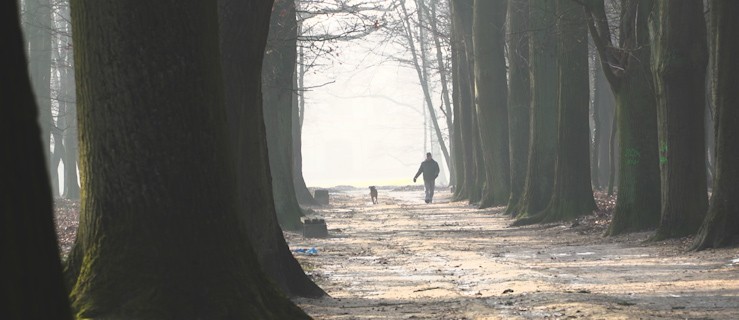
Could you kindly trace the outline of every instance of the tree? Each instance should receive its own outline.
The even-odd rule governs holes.
[[[739,101],[739,93],[736,89],[736,84],[739,80],[739,64],[736,60],[736,56],[739,51],[739,40],[734,34],[739,26],[739,22],[735,18],[739,11],[739,2],[714,0],[709,2],[710,8],[710,49],[713,59],[711,68],[713,73],[713,89],[712,94],[716,109],[716,174],[713,185],[713,190],[707,215],[695,239],[694,249],[704,249],[714,247],[720,247],[735,244],[739,233],[739,205],[738,190],[739,168],[735,159],[739,159],[739,145],[736,140],[739,135],[739,110],[736,106]]]
[[[458,141],[457,147],[455,147],[459,161],[455,161],[458,181],[453,197],[455,201],[466,199],[474,200],[475,196],[479,198],[479,190],[476,185],[474,142],[474,135],[480,135],[473,129],[473,117],[474,103],[473,99],[472,58],[472,43],[471,43],[473,4],[472,0],[452,0],[453,39],[452,44],[454,60],[453,72],[454,92],[454,141]]]
[[[0,120],[0,132],[4,138],[3,149],[13,152],[4,152],[1,157],[4,165],[0,175],[2,182],[2,206],[0,212],[0,248],[3,254],[4,279],[0,285],[0,289],[5,297],[0,305],[2,319],[71,319],[69,304],[64,287],[61,264],[54,227],[51,190],[45,155],[42,148],[49,148],[44,143],[38,121],[38,112],[31,86],[24,49],[24,43],[18,15],[17,1],[5,1],[0,6],[0,40],[6,46],[3,62],[3,72],[0,76],[0,96],[4,97],[4,115]]]
[[[557,67],[557,49],[556,36],[552,33],[556,25],[556,8],[554,0],[530,0],[529,27],[531,31],[529,39],[530,76],[531,96],[531,113],[529,151],[527,174],[523,193],[519,202],[511,212],[515,212],[517,218],[523,218],[537,213],[545,208],[551,197],[554,180],[554,170],[557,146],[557,92],[558,88]]]
[[[475,0],[474,5],[473,30],[473,42],[475,62],[474,72],[477,104],[476,115],[479,120],[480,136],[486,178],[480,203],[480,208],[485,208],[497,205],[504,205],[510,198],[510,166],[509,152],[506,68],[504,47],[505,37],[506,1]]]
[[[510,194],[506,214],[512,214],[522,195],[527,172],[530,123],[530,85],[528,60],[529,54],[529,33],[528,26],[529,0],[508,0],[508,34],[507,38],[508,68],[508,113],[510,168]]]
[[[245,227],[263,270],[286,294],[294,296],[317,297],[325,295],[306,275],[288,248],[278,223],[273,195],[262,104],[261,87],[252,84],[261,82],[261,66],[250,61],[262,61],[264,54],[264,39],[260,40],[259,45],[252,45],[250,38],[252,31],[268,32],[269,24],[264,20],[246,19],[254,8],[243,1],[219,0],[219,21],[221,62],[223,71],[225,100],[229,130],[237,160],[236,175],[239,204],[238,211],[245,221]],[[257,9],[263,14],[268,14],[271,8],[262,4]]]
[[[650,29],[652,57],[652,68],[656,91],[661,178],[661,221],[654,238],[658,240],[689,235],[697,231],[704,218],[708,206],[706,180],[704,124],[706,62],[707,64],[706,26],[703,14],[703,0],[679,1],[657,0],[655,8],[651,18]]]
[[[220,66],[217,4],[209,2],[160,1],[143,6],[132,1],[101,2],[76,0],[71,3],[75,47],[80,144],[80,167],[83,193],[79,233],[67,263],[73,306],[79,318],[189,318],[218,319],[227,318],[304,319],[309,317],[276,290],[261,271],[244,225],[249,223],[238,211],[235,153],[229,139]],[[271,1],[251,1],[246,20],[266,26]],[[248,30],[249,45],[260,51],[267,35],[263,28]],[[249,76],[258,78],[255,68]],[[259,87],[259,80],[249,85]]]
[[[604,72],[616,99],[617,134],[620,147],[618,179],[618,194],[613,219],[606,234],[611,235],[657,227],[659,221],[660,203],[660,189],[658,161],[656,114],[653,79],[650,68],[650,56],[647,23],[652,7],[652,0],[624,0],[621,5],[618,45],[613,42],[603,0],[585,2],[588,14],[590,34],[598,51]]]
[[[293,116],[292,112],[293,104],[293,79],[297,57],[296,45],[297,31],[297,25],[295,15],[295,4],[293,0],[276,0],[272,12],[268,40],[262,69],[264,119],[267,132],[267,137],[274,198],[279,223],[285,230],[298,230],[302,225],[300,218],[303,214],[297,200],[293,175],[293,137],[292,128]]]
[[[557,47],[558,64],[558,135],[554,185],[549,203],[543,211],[531,217],[517,221],[517,225],[543,222],[566,221],[591,213],[596,209],[590,178],[590,171],[584,170],[589,164],[589,83],[587,26],[582,6],[571,0],[556,0],[558,42]]]

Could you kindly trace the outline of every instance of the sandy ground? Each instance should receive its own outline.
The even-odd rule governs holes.
[[[510,219],[500,214],[503,208],[478,210],[462,202],[450,202],[449,191],[440,191],[432,205],[423,204],[421,191],[396,191],[380,188],[379,204],[373,206],[365,190],[338,192],[331,194],[331,206],[315,208],[315,215],[326,219],[330,237],[323,239],[303,238],[300,234],[286,233],[288,242],[292,250],[314,248],[319,252],[314,255],[295,253],[307,272],[331,297],[322,299],[296,299],[297,303],[316,319],[739,319],[739,248],[690,252],[685,250],[690,238],[657,243],[644,243],[652,233],[641,233],[609,238],[601,237],[602,230],[571,223],[519,228],[509,228]]]

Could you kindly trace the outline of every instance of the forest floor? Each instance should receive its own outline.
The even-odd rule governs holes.
[[[322,299],[295,299],[297,303],[315,319],[739,319],[739,248],[692,252],[686,250],[692,239],[687,238],[661,242],[645,242],[653,233],[646,232],[614,237],[602,237],[614,199],[599,195],[600,211],[576,222],[509,228],[512,220],[501,213],[504,207],[479,210],[463,202],[450,202],[449,190],[438,190],[434,204],[423,204],[423,190],[416,188],[380,189],[379,204],[373,205],[366,190],[347,190],[332,192],[330,206],[313,208],[316,215],[325,219],[329,230],[329,238],[304,238],[298,233],[285,233],[288,243],[307,272],[331,297]],[[315,247],[317,254],[298,253]]]

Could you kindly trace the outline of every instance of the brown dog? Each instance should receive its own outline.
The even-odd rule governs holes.
[[[375,186],[371,186],[369,187],[370,191],[370,194],[373,204],[377,204],[378,202],[377,198],[378,196],[378,192]]]

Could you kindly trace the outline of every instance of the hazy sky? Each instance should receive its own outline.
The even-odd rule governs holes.
[[[412,184],[412,178],[425,156],[423,140],[423,97],[415,70],[407,67],[399,66],[397,62],[388,62],[374,54],[368,55],[366,46],[350,44],[342,46],[341,63],[316,74],[310,73],[306,76],[306,87],[315,86],[335,79],[334,83],[306,92],[306,112],[303,130],[303,160],[304,176],[308,186],[354,185],[359,187],[370,185],[403,185]],[[380,48],[387,51],[398,50],[393,48]]]

